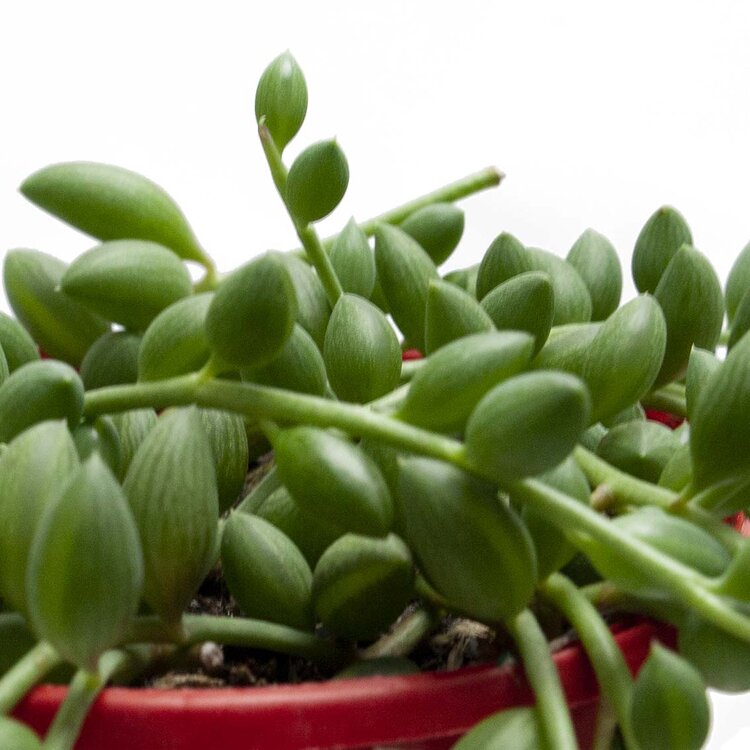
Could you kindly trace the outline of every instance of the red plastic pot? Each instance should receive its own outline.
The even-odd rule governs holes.
[[[531,692],[518,666],[481,666],[448,672],[389,677],[373,677],[289,686],[175,690],[108,688],[100,695],[86,722],[76,750],[245,750],[254,749],[275,750],[370,748],[387,746],[391,750],[445,750],[482,718],[501,709],[533,703]],[[583,650],[574,645],[558,652],[555,658],[572,712],[582,749],[591,744],[598,703],[598,684]],[[615,634],[631,670],[635,673],[646,658],[653,638],[673,647],[676,635],[671,627],[643,619]],[[31,693],[18,707],[14,715],[42,734],[48,727],[68,688],[44,685]]]

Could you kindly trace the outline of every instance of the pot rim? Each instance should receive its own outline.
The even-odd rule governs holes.
[[[238,738],[254,737],[252,747],[303,748],[353,748],[402,742],[422,742],[461,735],[490,713],[513,706],[534,704],[532,693],[519,666],[514,662],[502,666],[484,665],[467,667],[451,672],[427,672],[410,675],[376,676],[287,685],[251,687],[165,689],[110,687],[101,693],[87,719],[82,737],[81,748],[163,748],[237,747]],[[569,704],[574,711],[596,703],[599,688],[587,656],[577,642],[561,649],[554,656]],[[631,671],[635,672],[646,657],[654,638],[673,648],[677,636],[671,625],[636,617],[628,624],[614,623],[615,638]],[[66,694],[67,686],[39,685],[16,709],[15,716],[43,734]],[[130,744],[117,744],[119,736]]]

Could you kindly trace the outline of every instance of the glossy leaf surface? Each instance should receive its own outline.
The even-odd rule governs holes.
[[[230,591],[246,616],[277,623],[304,630],[311,630],[314,625],[312,610],[312,573],[308,564],[296,545],[275,526],[259,517],[245,513],[232,513],[227,521],[223,530],[221,548],[222,569]]]
[[[481,620],[496,621],[512,617],[526,607],[532,595],[536,580],[536,562],[532,540],[518,517],[509,507],[498,500],[496,487],[447,464],[429,458],[400,458],[397,493],[399,522],[410,548],[417,559],[419,569],[435,589],[453,605]]]
[[[386,534],[391,527],[393,512],[392,501],[385,480],[374,461],[349,440],[332,432],[313,427],[302,426],[280,430],[272,436],[277,468],[282,481],[300,507],[347,531],[378,536]]]
[[[470,295],[454,285],[441,280],[432,280],[429,284],[426,304],[425,325],[425,353],[430,354],[452,341],[471,334],[495,330],[494,325],[490,317],[480,304]]]
[[[75,366],[79,365],[90,345],[109,329],[109,324],[101,317],[91,312],[82,304],[65,294],[59,287],[67,267],[65,263],[45,253],[33,250],[10,250],[4,258],[4,288],[9,302],[18,319],[48,355],[61,359]]]
[[[61,281],[62,290],[98,315],[136,331],[143,331],[159,313],[173,303],[192,294],[192,283],[186,266],[173,252],[158,244],[141,240],[116,240],[99,245],[78,256],[63,274]]]
[[[66,162],[45,167],[25,180],[20,189],[26,198],[50,213],[86,233],[103,241],[123,239],[135,239],[151,241],[169,248],[182,258],[201,262],[205,256],[182,212],[173,200],[162,188],[143,176],[117,166],[90,162]]]
[[[414,566],[409,550],[402,540],[394,534],[379,539],[351,534],[346,534],[333,543],[322,555],[315,568],[313,579],[313,595],[315,610],[323,624],[338,635],[355,640],[375,637],[385,630],[397,619],[413,596]]]
[[[217,547],[218,505],[216,482],[211,448],[196,407],[166,411],[146,435],[132,459],[123,484],[138,529],[145,562],[144,599],[167,623],[176,623],[215,560]]]
[[[138,607],[143,581],[143,563],[137,529],[123,492],[113,475],[100,458],[94,455],[83,464],[70,479],[59,499],[46,512],[34,537],[27,570],[27,589],[31,622],[39,636],[50,642],[62,657],[81,668],[93,670],[100,655],[119,641]]]
[[[468,420],[465,436],[466,453],[468,460],[486,476],[502,481],[540,473],[557,465],[570,453],[588,423],[591,408],[589,395],[583,382],[574,376],[561,372],[541,370],[515,376],[501,383],[488,392],[478,404]]]
[[[533,343],[529,335],[513,331],[474,334],[452,342],[430,356],[413,377],[404,403],[398,413],[401,418],[413,424],[439,431],[461,430],[475,406],[488,391],[503,380],[521,371],[530,360]]]
[[[371,401],[393,390],[400,380],[401,366],[401,350],[396,335],[384,314],[368,300],[353,294],[343,294],[334,307],[326,333],[323,350],[323,357],[330,384],[337,396],[342,400],[361,403]]]

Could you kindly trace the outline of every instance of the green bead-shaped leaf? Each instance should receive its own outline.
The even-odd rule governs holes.
[[[222,570],[231,593],[246,616],[277,623],[309,631],[314,625],[312,610],[312,573],[308,564],[300,551],[292,541],[276,527],[259,517],[245,513],[232,513],[224,526],[221,548]]]
[[[331,312],[331,308],[324,288],[318,276],[312,267],[300,259],[290,254],[284,254],[280,256],[284,263],[289,274],[297,304],[296,321],[310,334],[320,350],[322,351],[326,329]]]
[[[410,344],[424,352],[425,315],[428,290],[430,281],[438,278],[435,264],[414,239],[400,229],[389,225],[380,224],[375,231],[375,258],[378,277],[390,311],[395,322]]]
[[[743,296],[737,306],[731,325],[729,338],[727,344],[728,351],[741,339],[750,328],[750,288]]]
[[[395,621],[414,595],[414,565],[408,547],[393,533],[382,539],[346,534],[333,543],[322,555],[315,568],[313,579],[313,598],[316,613],[324,625],[337,635],[354,640],[375,638]]]
[[[591,418],[593,422],[607,420],[637,401],[650,390],[661,368],[667,344],[667,327],[659,304],[649,295],[643,295],[629,302],[610,316],[603,324],[589,346],[582,374],[591,394],[593,407]]]
[[[632,698],[631,712],[633,729],[641,750],[698,750],[703,746],[708,734],[710,723],[710,711],[704,685],[699,673],[686,661],[657,643],[652,643],[650,654],[635,681]]]
[[[66,419],[71,427],[75,426],[80,419],[83,407],[84,388],[79,376],[72,367],[61,362],[53,360],[29,362],[13,372],[0,387],[0,442],[7,442],[31,425],[47,420]]]
[[[143,563],[136,525],[119,484],[100,458],[94,454],[72,476],[59,499],[46,512],[35,535],[28,562],[27,587],[31,622],[40,637],[50,642],[62,657],[83,669],[94,670],[100,655],[120,641],[129,622],[137,611],[143,580]]]
[[[215,560],[217,544],[218,504],[214,463],[210,445],[197,410],[193,408],[172,410],[163,415],[145,437],[131,462],[123,485],[137,525],[145,560],[144,599],[161,618],[170,623],[177,622]]]
[[[566,261],[542,249],[525,247],[514,237],[507,233],[501,233],[489,247],[480,265],[477,281],[477,297],[481,300],[497,286],[522,273],[532,271],[543,271],[549,275],[553,287],[554,297],[554,325],[589,321],[591,317],[591,298],[585,283],[573,266]]]
[[[476,725],[454,745],[453,750],[515,750],[538,750],[544,745],[539,726],[537,711],[531,707],[520,707],[507,709],[491,715]]]
[[[244,420],[241,416],[230,412],[212,409],[201,409],[199,412],[202,424],[208,438],[214,461],[219,507],[221,513],[231,507],[238,499],[243,489],[248,469],[249,457],[248,443]]]
[[[551,328],[550,333],[546,342],[533,361],[532,366],[537,369],[559,369],[583,377],[591,345],[602,326],[601,322],[585,323],[568,324]]]
[[[109,329],[109,323],[63,292],[59,286],[67,267],[65,263],[49,255],[33,250],[12,250],[6,254],[4,262],[4,288],[10,304],[18,319],[47,354],[78,366],[91,344]]]
[[[151,322],[143,336],[137,360],[138,379],[142,381],[150,381],[168,378],[200,370],[210,358],[210,349],[206,335],[205,324],[209,307],[213,298],[211,292],[189,296],[174,303],[165,309]]]
[[[138,378],[138,358],[141,339],[139,335],[124,331],[112,331],[104,334],[92,344],[84,357],[80,367],[80,375],[86,389],[89,390],[119,384],[135,383]]]
[[[549,274],[543,271],[529,271],[517,275],[498,285],[485,295],[481,302],[481,307],[487,312],[497,330],[516,330],[528,332],[535,337],[534,355],[541,349],[549,335],[554,317],[554,292]]]
[[[720,360],[711,352],[694,346],[690,354],[685,378],[687,411],[689,420],[692,421],[695,408],[706,385],[720,365]]]
[[[375,462],[355,445],[342,436],[314,427],[301,426],[276,431],[271,437],[275,453],[276,464],[280,478],[300,507],[345,530],[363,534],[382,536],[390,530],[393,512],[392,501],[385,481]]]
[[[25,197],[48,212],[99,240],[135,239],[151,241],[169,248],[182,258],[201,262],[205,260],[205,255],[180,209],[163,189],[143,176],[117,166],[87,162],[70,162],[48,166],[28,177],[20,188]]]
[[[566,565],[576,555],[576,549],[559,529],[523,504],[521,508],[521,517],[534,542],[539,580],[543,580],[551,574]],[[589,504],[591,491],[586,476],[570,456],[557,466],[539,476],[539,480],[577,500],[585,505]]]
[[[437,267],[448,259],[457,246],[462,236],[464,228],[464,213],[461,209],[450,203],[434,203],[419,209],[412,214],[399,225],[401,229],[414,238],[431,258]]]
[[[664,468],[680,445],[678,439],[669,428],[662,424],[651,421],[632,421],[616,425],[611,428],[598,445],[597,450],[598,455],[612,465],[632,475],[649,482],[656,483],[661,475]]]
[[[496,287],[511,278],[525,272],[533,270],[532,261],[523,244],[514,236],[507,232],[503,232],[495,238],[481,260],[477,271],[476,286],[476,296],[480,301]]]
[[[3,716],[0,719],[0,747],[16,750],[42,750],[42,743],[38,736],[29,728],[24,724],[14,719]]]
[[[405,401],[398,413],[399,418],[416,425],[437,431],[450,432],[462,430],[471,412],[488,391],[503,380],[521,371],[528,364],[532,352],[533,342],[529,334],[513,331],[474,334],[450,343],[428,358],[412,379]]]
[[[566,259],[578,272],[588,289],[592,303],[591,321],[603,320],[616,310],[619,304],[622,290],[622,271],[617,253],[611,242],[601,234],[590,228],[584,231],[571,248]]]
[[[101,244],[80,255],[67,269],[61,279],[62,290],[98,315],[136,331],[144,330],[161,311],[179,299],[186,297],[192,293],[192,283],[186,266],[171,250],[152,242],[140,240],[116,240]]]
[[[472,296],[450,283],[440,280],[431,280],[429,284],[426,306],[425,325],[425,354],[431,354],[450,342],[470,334],[495,330],[494,324],[485,310]]]
[[[243,380],[313,395],[322,396],[326,393],[327,379],[326,367],[321,352],[308,332],[300,324],[295,323],[291,334],[278,355],[267,364],[259,368],[242,370]]]
[[[484,475],[501,481],[541,473],[559,464],[572,450],[589,421],[591,403],[587,389],[580,379],[567,373],[542,370],[513,376],[488,392],[475,408],[467,423],[465,436],[466,456]]]
[[[7,359],[1,345],[0,346],[0,385],[5,382],[10,373],[8,364]]]
[[[747,457],[745,447],[750,442],[750,337],[744,337],[729,353],[726,358],[707,379],[693,407],[690,442],[694,469],[694,483],[696,489],[702,489],[727,479],[750,474],[750,461]]]
[[[374,255],[364,232],[352,218],[338,236],[330,249],[330,259],[343,290],[370,299],[375,284],[376,274]]]
[[[349,173],[346,157],[335,140],[324,140],[307,147],[295,160],[289,170],[284,197],[288,208],[295,220],[303,224],[315,222],[330,214],[339,204],[345,193],[348,185]]]
[[[264,497],[258,496],[252,503],[247,504],[243,501],[242,510],[258,516],[270,522],[294,542],[300,550],[312,568],[325,550],[344,533],[343,529],[322,519],[318,514],[306,511],[296,503],[287,489],[282,486]]]
[[[678,643],[680,653],[697,669],[708,686],[723,691],[733,693],[747,692],[750,688],[750,673],[747,668],[750,657],[750,644],[745,640],[737,638],[724,630],[700,618],[696,614],[692,614],[680,625]],[[748,614],[746,606],[743,613]]]
[[[157,424],[157,414],[152,408],[145,408],[126,411],[112,415],[112,420],[118,432],[120,447],[120,467],[118,478],[123,479],[137,450],[150,430]]]
[[[457,286],[477,298],[477,279],[479,268],[479,263],[469,267],[455,270],[444,275],[444,280]]]
[[[368,300],[353,294],[342,294],[334,308],[326,332],[323,355],[330,385],[341,400],[363,403],[373,400],[393,390],[399,384],[401,368],[401,350],[395,333],[382,312]]]
[[[592,302],[588,289],[581,276],[573,266],[565,260],[545,250],[538,248],[530,247],[526,249],[532,261],[530,270],[540,270],[548,273],[552,282],[555,302],[554,309],[553,325],[562,325],[568,323],[591,321]]]
[[[290,52],[286,51],[274,59],[264,71],[260,78],[255,94],[255,115],[258,122],[263,119],[279,151],[283,150],[296,134],[304,121],[307,109],[308,99],[306,83],[301,69]]]
[[[496,486],[479,480],[453,466],[430,459],[412,457],[400,459],[397,497],[399,518],[407,543],[417,559],[419,569],[433,587],[453,605],[481,620],[494,621],[504,620],[515,615],[528,605],[536,583],[536,563],[532,540],[517,515],[506,505],[498,500]]]
[[[632,273],[637,289],[642,293],[654,293],[671,259],[683,244],[692,245],[692,236],[689,228],[681,214],[672,207],[664,206],[656,211],[648,220],[637,238],[632,258]]]
[[[725,297],[727,316],[730,325],[733,323],[737,309],[742,299],[750,287],[750,241],[742,250],[735,260],[728,274],[725,289]]]
[[[292,283],[284,263],[276,253],[266,253],[239,268],[223,281],[210,304],[206,318],[206,336],[214,353],[231,365],[239,367],[259,367],[271,361],[280,353],[293,328],[297,309]]]
[[[106,416],[100,416],[91,421],[83,422],[72,431],[73,439],[79,456],[83,461],[96,451],[115,475],[119,475],[121,454],[119,434],[115,425],[111,418]]]
[[[659,508],[646,506],[635,511],[618,517],[613,521],[618,528],[686,565],[691,567],[707,576],[719,576],[726,570],[731,560],[730,554],[724,546],[706,531],[685,519],[666,512]]]
[[[0,344],[8,366],[9,372],[12,372],[23,364],[39,359],[39,352],[36,344],[24,327],[16,320],[7,314],[0,312]]]
[[[669,460],[665,465],[658,479],[658,485],[679,493],[683,491],[689,484],[692,479],[692,462],[689,444],[682,444],[673,454]]]
[[[0,516],[3,520],[0,531],[0,597],[18,612],[27,612],[26,571],[28,555],[36,529],[45,511],[58,497],[67,480],[79,464],[75,446],[65,423],[61,421],[47,421],[31,427],[12,440],[0,458]]]
[[[724,313],[723,297],[719,281],[713,268],[703,255],[689,245],[683,245],[674,255],[662,275],[654,294],[662,308],[667,325],[667,343],[662,367],[656,381],[658,386],[684,374],[692,346],[713,350],[718,342],[721,331]]]

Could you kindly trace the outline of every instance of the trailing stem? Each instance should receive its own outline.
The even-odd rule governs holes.
[[[285,198],[288,173],[281,156],[267,127],[262,119],[258,129],[261,142],[274,182],[294,225],[297,234],[309,259],[315,267],[332,308],[343,292],[341,285],[330,259],[313,226],[299,221],[291,212]]]
[[[210,615],[184,615],[182,621],[182,634],[177,645],[188,646],[207,641],[215,641],[227,645],[258,648],[301,656],[318,662],[337,663],[347,659],[347,652],[332,642],[310,633],[274,623],[247,618],[233,618]],[[175,642],[175,629],[168,629],[160,619],[154,616],[138,617],[132,622],[124,640],[129,643],[152,642]]]
[[[35,686],[41,681],[48,672],[61,663],[61,659],[54,648],[45,641],[40,641],[0,678],[0,715],[4,715],[10,712],[21,699]]]
[[[358,224],[367,236],[371,236],[378,224],[385,223],[398,225],[419,209],[435,203],[456,201],[486,189],[498,186],[505,175],[494,167],[488,167],[458,180]],[[327,248],[331,247],[338,236],[337,234],[323,239],[323,245]]]
[[[607,519],[570,497],[534,479],[526,479],[509,484],[507,488],[513,496],[523,501],[564,532],[573,544],[585,550],[592,542],[606,548],[611,559],[623,565],[623,572],[639,574],[654,585],[668,592],[684,605],[700,614],[703,618],[743,641],[750,642],[750,619],[737,612],[725,598],[712,592],[715,582],[641,541],[617,528]]]
[[[632,693],[632,679],[624,659],[609,629],[598,611],[570,580],[562,574],[555,573],[540,585],[540,592],[559,609],[577,632],[597,676],[603,695],[611,706],[619,722],[627,750],[637,750],[637,744],[633,733],[630,716],[630,709]]]
[[[102,655],[96,673],[81,669],[74,675],[65,699],[56,714],[53,722],[48,731],[43,744],[44,750],[71,750],[76,742],[86,717],[97,696],[115,674],[129,664],[130,656],[127,652],[119,650],[107,651]]]
[[[574,750],[578,747],[569,711],[556,667],[550,653],[548,641],[531,610],[525,610],[505,624],[518,649],[522,659],[524,670],[536,698],[536,707],[542,735],[545,740],[546,750]]]
[[[229,410],[255,420],[266,419],[342,429],[352,435],[372,438],[405,450],[463,466],[463,444],[457,441],[376,413],[366,407],[254,384],[217,379],[202,382],[195,374],[161,381],[109,387],[88,391],[85,397],[84,412],[89,416],[145,407],[160,408],[194,403],[203,407]]]

